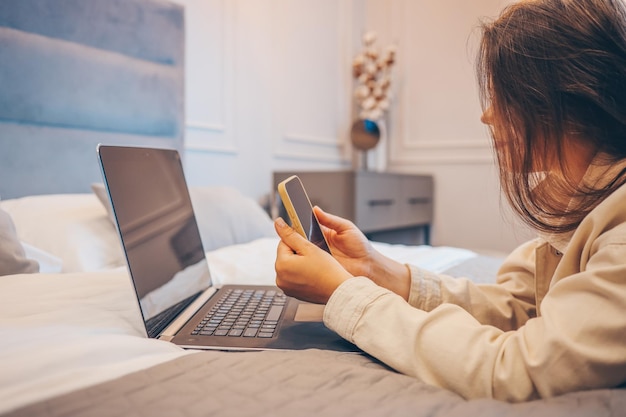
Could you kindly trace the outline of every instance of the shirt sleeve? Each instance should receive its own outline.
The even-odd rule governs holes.
[[[334,292],[325,309],[324,320],[327,326],[365,351],[402,373],[416,377],[430,384],[451,390],[467,398],[490,397],[513,402],[553,396],[577,390],[615,386],[626,379],[626,340],[624,334],[626,319],[623,309],[623,301],[626,297],[626,264],[626,244],[605,246],[590,258],[584,271],[567,276],[554,285],[543,300],[541,316],[530,319],[517,330],[506,331],[480,321],[461,305],[442,303],[428,311],[412,306],[401,297],[377,285],[365,277],[357,277],[346,281]]]
[[[511,330],[519,328],[529,319],[536,316],[534,275],[535,277],[535,249],[542,241],[534,240],[521,246],[509,255],[498,272],[497,283],[492,285],[476,284],[469,279],[461,277],[457,278],[433,273],[417,267],[409,265],[411,276],[411,287],[409,297],[409,304],[425,311],[430,311],[444,303],[455,304],[468,312],[481,323],[492,325],[502,330]]]

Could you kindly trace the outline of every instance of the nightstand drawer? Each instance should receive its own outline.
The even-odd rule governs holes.
[[[433,181],[432,177],[427,177],[402,177],[400,183],[400,193],[401,199],[399,203],[398,223],[402,225],[428,224],[432,221],[433,213]]]
[[[355,223],[365,232],[388,229],[396,227],[400,213],[400,204],[401,200],[400,191],[400,184],[395,176],[364,175],[356,177],[355,188]]]

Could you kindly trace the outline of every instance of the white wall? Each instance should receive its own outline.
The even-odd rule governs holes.
[[[186,168],[189,184],[224,184],[234,186],[257,200],[271,192],[271,172],[283,169],[322,169],[351,168],[355,155],[349,144],[348,130],[353,118],[351,59],[361,47],[360,36],[366,29],[379,32],[381,47],[393,42],[398,44],[398,61],[394,76],[394,105],[389,121],[389,140],[379,146],[378,153],[387,154],[388,170],[405,172],[433,173],[436,184],[436,208],[433,244],[508,251],[528,236],[500,209],[507,204],[500,200],[487,130],[479,122],[480,113],[473,64],[479,17],[496,15],[505,0],[451,0],[446,2],[416,0],[176,0],[186,6],[187,42],[187,97]]]

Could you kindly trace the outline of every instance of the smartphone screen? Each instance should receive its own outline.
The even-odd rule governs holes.
[[[291,205],[302,228],[301,232],[303,232],[306,238],[314,244],[324,250],[331,253],[320,226],[313,212],[311,204],[309,199],[299,178],[295,176],[293,176],[283,182],[285,195],[281,192],[281,197],[291,219],[292,226],[297,229],[294,223],[293,214],[288,205]]]

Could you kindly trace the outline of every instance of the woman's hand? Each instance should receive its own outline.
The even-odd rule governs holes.
[[[333,255],[346,270],[354,276],[364,276],[369,278],[377,284],[394,292],[408,300],[410,289],[410,274],[408,268],[404,265],[383,255],[376,250],[364,234],[350,221],[325,212],[316,206],[314,210],[322,228]]]
[[[325,304],[339,285],[352,276],[333,256],[309,242],[284,222],[281,217],[275,220],[275,228],[281,240],[278,245],[275,266],[277,276],[276,283],[287,295],[303,300],[316,303]]]
[[[325,212],[320,208],[315,206],[313,210],[320,223],[326,239],[333,255],[346,270],[355,276],[371,276],[373,259],[376,252],[367,238],[351,221]]]

